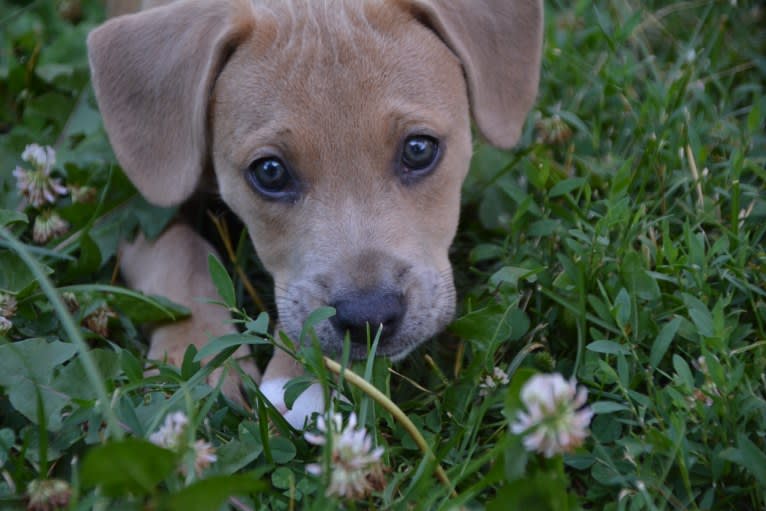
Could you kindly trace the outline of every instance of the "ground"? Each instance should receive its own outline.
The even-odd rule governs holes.
[[[270,311],[268,285],[243,236],[229,235],[232,251],[223,258],[232,280],[215,269],[217,284],[241,311],[243,337],[214,340],[208,350],[220,357],[202,369],[190,353],[180,370],[163,366],[153,376],[146,376],[143,325],[183,315],[182,310],[157,298],[147,298],[119,287],[114,256],[118,240],[140,227],[152,235],[174,214],[140,200],[115,162],[102,128],[89,83],[84,37],[104,16],[96,0],[34,1],[0,0],[0,319],[0,454],[0,508],[70,509],[326,509],[458,509],[731,510],[762,510],[766,505],[766,192],[766,8],[762,2],[604,0],[596,2],[547,2],[541,91],[516,150],[502,153],[479,143],[464,193],[461,226],[452,255],[459,295],[458,316],[448,331],[393,368],[385,359],[352,368],[399,407],[386,410],[350,379],[334,380],[312,349],[297,354],[309,370],[348,399],[336,406],[346,422],[352,411],[373,445],[384,448],[373,478],[356,501],[336,496],[341,457],[285,425],[248,381],[252,411],[229,402],[204,383],[205,375],[225,357],[227,343],[247,341],[266,359],[271,347],[259,302]],[[559,373],[587,391],[587,408],[593,415],[584,443],[564,454],[540,455],[526,434],[510,428],[530,406],[519,393],[532,374]],[[57,158],[50,173],[68,192],[34,206],[24,202],[14,169],[35,170],[21,155],[30,143],[53,147]],[[170,437],[165,417],[181,411],[187,421]]]

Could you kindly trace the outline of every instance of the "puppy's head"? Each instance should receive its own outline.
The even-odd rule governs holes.
[[[222,197],[247,226],[259,257],[274,277],[281,328],[296,339],[309,312],[324,305],[336,308],[336,317],[317,326],[317,334],[326,352],[339,352],[346,332],[350,333],[353,357],[365,357],[367,334],[383,326],[379,353],[398,359],[445,326],[454,312],[454,287],[447,253],[458,223],[460,188],[471,158],[470,113],[486,139],[506,148],[514,144],[537,89],[541,41],[540,1],[480,0],[336,0],[332,1],[238,0],[190,0],[110,21],[92,33],[89,42],[94,85],[106,127],[119,161],[145,197],[162,205],[180,202],[193,192],[204,169],[213,167]]]

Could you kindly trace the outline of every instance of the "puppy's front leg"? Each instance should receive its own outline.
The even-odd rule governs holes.
[[[285,400],[285,386],[291,379],[305,374],[302,366],[283,350],[276,348],[273,356],[265,370],[262,382],[259,388],[262,394],[279,410],[290,425],[297,429],[301,429],[310,418],[314,412],[320,413],[324,412],[324,395],[320,383],[312,383],[294,402],[292,408],[288,410]]]
[[[191,312],[191,318],[157,327],[152,333],[148,358],[155,360],[167,359],[170,364],[181,365],[186,348],[191,344],[199,348],[207,343],[209,338],[236,332],[229,313],[224,307],[202,301],[206,299],[221,300],[208,272],[207,259],[209,254],[217,255],[214,248],[185,224],[177,223],[172,225],[155,240],[148,241],[141,234],[132,242],[123,244],[120,249],[122,274],[130,287],[145,293],[163,296],[188,308]],[[210,375],[209,381],[213,386],[223,377],[223,393],[229,398],[242,403],[242,396],[239,389],[240,380],[234,369],[221,367]],[[246,346],[242,346],[233,354],[242,369],[258,381],[259,374]]]

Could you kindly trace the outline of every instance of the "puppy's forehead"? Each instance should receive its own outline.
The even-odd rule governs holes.
[[[353,63],[361,56],[371,57],[380,52],[388,54],[413,43],[417,47],[423,47],[422,37],[427,31],[422,30],[412,33],[412,27],[417,24],[411,14],[398,7],[397,2],[378,0],[267,0],[262,3],[256,2],[256,20],[268,23],[271,35],[272,55],[290,55],[289,69],[306,77],[306,71],[318,71],[332,65],[345,65]],[[432,33],[430,39],[438,39]]]
[[[229,110],[222,117],[230,116],[236,109],[237,138],[248,138],[248,133],[289,132],[297,136],[302,127],[315,133],[327,132],[329,127],[355,133],[370,133],[379,138],[401,128],[397,123],[428,123],[432,129],[448,128],[467,117],[466,91],[459,62],[437,36],[391,2],[386,3],[376,0],[267,0],[255,6],[256,23],[252,37],[238,48],[219,77],[214,100],[216,109]],[[238,98],[238,104],[230,104],[232,98]]]

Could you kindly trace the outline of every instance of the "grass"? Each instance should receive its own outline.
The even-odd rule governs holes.
[[[395,367],[380,359],[352,369],[396,402],[432,449],[450,484],[441,483],[435,472],[436,462],[422,452],[402,422],[346,379],[332,380],[318,353],[308,348],[298,354],[309,371],[350,399],[336,406],[346,415],[353,409],[385,450],[386,483],[370,497],[352,502],[325,496],[326,478],[306,474],[307,463],[329,463],[328,454],[288,427],[250,384],[255,407],[251,412],[228,402],[204,383],[205,375],[231,352],[218,340],[214,362],[202,369],[190,352],[180,369],[162,366],[155,376],[145,376],[143,324],[180,317],[185,312],[158,297],[144,297],[119,287],[114,256],[118,241],[139,227],[154,235],[174,213],[145,204],[119,170],[105,138],[89,86],[84,38],[104,16],[97,1],[20,2],[0,0],[0,288],[18,302],[10,330],[0,338],[0,509],[28,506],[27,485],[63,481],[69,509],[404,509],[675,510],[763,510],[766,503],[766,6],[759,2],[609,0],[547,3],[542,90],[517,149],[504,153],[479,144],[465,188],[462,223],[452,256],[459,293],[458,317],[446,332]],[[587,387],[594,416],[589,439],[576,452],[548,459],[527,451],[507,426],[519,407],[519,386],[534,372],[559,372]],[[51,144],[57,151],[56,173],[69,185],[92,188],[90,203],[61,198],[55,209],[70,225],[69,232],[44,244],[33,243],[32,226],[40,211],[21,207],[12,172],[27,143]],[[229,240],[235,260],[229,267],[243,330],[261,358],[268,358],[271,344],[243,276],[262,274],[243,237]],[[191,422],[185,443],[204,438],[217,448],[218,461],[198,475],[190,451],[173,452],[145,441],[175,409],[186,412]],[[510,373],[511,381],[482,396],[479,383],[497,366]],[[255,283],[268,302],[268,281]]]

